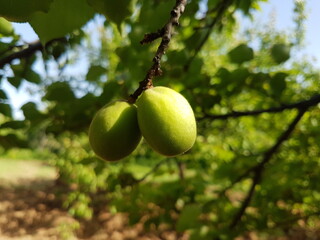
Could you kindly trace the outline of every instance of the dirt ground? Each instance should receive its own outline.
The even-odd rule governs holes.
[[[127,240],[131,239],[144,240],[156,240],[160,239],[173,240],[187,240],[186,236],[179,236],[174,232],[168,230],[164,227],[156,232],[145,232],[142,225],[128,226],[125,215],[119,214],[114,215],[110,213],[106,212],[101,213],[96,219],[86,222],[80,222],[72,217],[61,207],[61,203],[56,198],[54,192],[55,173],[49,169],[42,169],[41,172],[46,171],[46,174],[38,174],[41,167],[38,162],[28,162],[29,163],[21,162],[15,162],[15,171],[8,170],[7,174],[0,174],[0,240],[110,240]]]

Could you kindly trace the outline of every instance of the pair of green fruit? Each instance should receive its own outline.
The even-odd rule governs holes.
[[[169,88],[163,87],[153,87],[144,91],[135,104],[131,104],[126,101],[116,101],[108,104],[98,111],[91,123],[89,130],[89,142],[96,155],[105,160],[110,161],[115,161],[124,158],[134,151],[143,136],[148,144],[157,152],[166,156],[174,156],[182,154],[192,147],[196,138],[196,123],[193,111],[187,100],[179,93]]]

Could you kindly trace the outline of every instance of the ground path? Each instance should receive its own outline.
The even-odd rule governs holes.
[[[181,239],[174,232],[166,230],[148,233],[144,232],[142,225],[140,224],[130,227],[126,224],[126,217],[120,214],[114,215],[107,212],[101,213],[95,220],[88,222],[79,222],[67,213],[65,209],[61,208],[61,204],[54,194],[56,174],[53,168],[45,165],[38,161],[24,161],[0,159],[0,240],[110,240],[127,240],[131,239],[144,240],[156,240],[161,239],[174,240]]]

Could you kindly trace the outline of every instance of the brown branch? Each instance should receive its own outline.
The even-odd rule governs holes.
[[[281,136],[280,136],[275,144],[267,151],[265,153],[263,157],[263,160],[253,168],[254,172],[254,174],[252,182],[249,190],[246,197],[242,203],[242,204],[229,226],[230,230],[237,226],[245,212],[250,203],[253,196],[254,195],[256,186],[260,183],[265,166],[271,159],[273,155],[277,152],[282,143],[286,141],[289,137],[295,128],[298,123],[301,119],[305,113],[307,111],[308,107],[304,107],[304,108],[301,107],[297,115],[294,119],[290,124],[285,132],[283,132]]]
[[[134,93],[130,95],[128,101],[134,103],[136,100],[142,93],[145,90],[152,87],[153,85],[152,81],[154,77],[162,75],[161,64],[161,59],[169,45],[172,35],[174,26],[179,26],[179,20],[181,15],[184,11],[188,0],[176,0],[176,3],[170,14],[170,18],[166,25],[162,29],[155,33],[146,34],[141,42],[142,44],[151,42],[158,38],[162,38],[161,42],[153,59],[153,64],[142,81],[139,82],[139,86]]]
[[[19,49],[19,51],[15,51],[12,53],[2,58],[0,58],[0,69],[1,69],[7,64],[11,64],[13,60],[18,59],[25,59],[30,57],[38,51],[43,51],[46,49],[55,42],[65,42],[67,41],[65,37],[61,38],[59,38],[53,39],[48,42],[47,42],[44,47],[39,40],[29,43],[25,45],[12,46],[9,48],[14,49]]]
[[[285,104],[279,107],[275,107],[267,109],[256,110],[250,111],[242,111],[244,112],[234,111],[233,112],[226,114],[218,115],[214,115],[206,114],[202,117],[197,118],[197,120],[210,119],[214,120],[218,119],[222,120],[230,118],[236,118],[246,116],[254,116],[259,115],[263,113],[274,113],[281,112],[288,109],[294,109],[309,108],[309,107],[317,105],[320,101],[320,94],[318,94],[314,96],[307,100],[305,100],[291,104]]]
[[[215,16],[210,24],[206,26],[206,29],[207,31],[203,38],[197,47],[195,48],[194,53],[189,59],[187,63],[185,64],[184,69],[187,70],[188,70],[192,62],[201,50],[208,39],[213,29],[219,22],[222,18],[223,15],[233,2],[233,0],[221,0],[217,7],[213,10],[217,12]],[[207,14],[211,13],[213,11],[212,10],[208,10]]]
[[[152,42],[159,38],[161,38],[163,35],[165,30],[164,27],[163,28],[154,33],[149,33],[145,34],[143,40],[140,41],[140,44],[147,44]]]
[[[13,60],[17,59],[21,59],[28,58],[38,51],[42,51],[43,49],[43,47],[40,41],[34,41],[36,42],[29,43],[27,47],[22,49],[22,50],[15,52],[14,52],[11,54],[0,59],[0,69],[2,69],[6,64],[10,64]]]
[[[177,159],[175,159],[176,165],[177,163],[178,171],[178,172],[180,180],[184,180],[185,178],[184,169],[185,171],[185,164]]]

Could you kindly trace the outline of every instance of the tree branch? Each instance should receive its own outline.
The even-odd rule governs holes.
[[[156,171],[164,164],[168,162],[168,161],[172,159],[169,158],[166,158],[156,164],[153,168],[142,177],[135,182],[135,184],[137,184],[143,181],[150,175]]]
[[[29,43],[27,47],[22,49],[22,50],[15,52],[14,52],[11,54],[0,59],[0,69],[2,69],[6,64],[10,64],[13,60],[18,59],[28,58],[34,54],[35,52],[44,50],[43,49],[43,47],[40,41],[34,41],[36,42]]]
[[[216,16],[212,19],[212,21],[206,28],[207,31],[203,38],[197,47],[195,48],[194,53],[189,59],[187,63],[185,64],[184,69],[188,70],[190,66],[190,65],[195,58],[203,47],[206,42],[208,39],[213,29],[216,25],[221,19],[223,15],[229,7],[233,2],[233,0],[221,0],[217,7],[215,9],[216,13],[217,12]],[[208,13],[213,12],[208,10],[207,14]]]
[[[275,144],[267,151],[265,153],[262,161],[253,168],[251,169],[255,172],[254,173],[253,179],[249,190],[246,197],[234,218],[229,226],[230,229],[232,229],[237,226],[237,225],[241,220],[241,219],[250,203],[253,196],[254,195],[256,186],[260,183],[264,169],[265,165],[270,161],[272,157],[277,151],[283,142],[285,142],[289,137],[295,128],[298,123],[301,119],[305,113],[307,111],[308,107],[300,107],[297,115],[292,122],[291,122],[286,131],[282,133]]]
[[[178,172],[180,180],[184,180],[185,178],[184,169],[185,171],[185,164],[177,159],[175,157],[175,163],[176,163],[178,168]]]
[[[156,33],[146,34],[141,42],[141,44],[149,43],[160,37],[162,38],[161,42],[153,59],[153,64],[145,76],[144,80],[140,81],[138,89],[132,94],[129,97],[128,102],[134,103],[136,100],[142,93],[145,90],[152,87],[153,85],[152,81],[154,77],[162,75],[161,64],[161,59],[169,45],[172,35],[174,26],[179,26],[179,20],[181,15],[184,11],[188,0],[176,0],[176,3],[170,14],[170,18],[166,25],[160,30]]]
[[[267,109],[256,110],[250,111],[242,111],[244,112],[235,111],[231,112],[231,113],[219,115],[214,115],[206,114],[202,117],[196,119],[198,120],[209,119],[215,120],[218,119],[222,120],[230,118],[236,118],[244,116],[254,116],[259,115],[263,113],[274,113],[281,112],[288,109],[296,109],[309,108],[309,107],[317,105],[320,101],[320,94],[318,94],[307,100],[304,100],[296,103],[290,104],[285,104],[279,107],[275,107]]]

